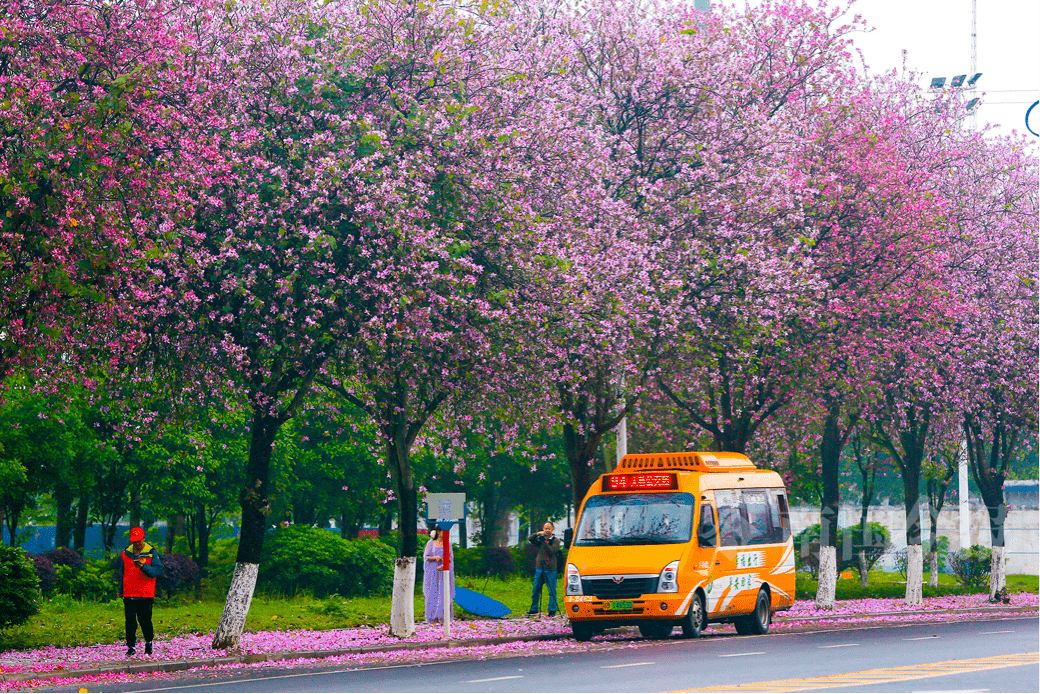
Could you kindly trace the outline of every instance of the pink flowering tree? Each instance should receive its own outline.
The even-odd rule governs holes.
[[[362,14],[342,3],[317,9],[307,2],[283,0],[196,9],[182,19],[199,39],[187,77],[193,99],[181,107],[193,116],[191,135],[197,163],[192,225],[181,229],[173,251],[151,262],[152,275],[141,294],[139,336],[147,341],[144,357],[155,375],[138,383],[147,398],[167,387],[172,404],[219,398],[247,408],[250,443],[239,502],[243,521],[236,564],[223,617],[212,642],[215,649],[237,646],[253,593],[271,502],[269,485],[272,454],[279,429],[306,406],[317,378],[372,315],[367,309],[385,300],[379,247],[393,247],[412,213],[411,170],[395,168],[396,157],[421,156],[421,144],[387,153],[385,123],[371,113],[401,113],[370,80],[373,67],[355,41]]]
[[[178,40],[167,19],[176,3],[85,0],[81,2],[0,2],[0,176],[0,276],[5,290],[0,298],[0,379],[15,369],[39,367],[60,349],[65,367],[75,362],[76,355],[111,337],[102,327],[114,323],[121,306],[113,298],[124,294],[142,258],[154,252],[156,236],[183,216],[182,179],[170,174],[180,152],[176,133],[170,131],[170,105],[180,93]]]
[[[963,379],[962,426],[969,466],[989,513],[992,554],[990,600],[1005,588],[1004,525],[1006,514],[1003,487],[1011,461],[1037,426],[1038,398],[1038,300],[1036,279],[1038,270],[1038,207],[1035,177],[1037,158],[1017,140],[974,141],[973,155],[957,173],[961,183],[957,219],[962,244],[956,257],[957,291],[969,305],[957,321],[962,343],[960,362]]]
[[[470,411],[490,406],[496,395],[508,391],[519,364],[514,336],[539,319],[541,308],[532,298],[545,277],[560,270],[559,239],[576,215],[561,213],[580,199],[581,180],[569,176],[572,140],[582,132],[549,98],[553,74],[527,18],[502,11],[465,10],[446,4],[434,4],[418,12],[405,2],[369,7],[354,32],[367,49],[355,66],[369,76],[368,122],[379,137],[372,157],[397,178],[387,183],[366,233],[369,266],[354,274],[354,282],[366,291],[366,300],[357,306],[357,329],[320,380],[324,386],[366,414],[379,433],[397,505],[400,540],[394,578],[390,633],[402,637],[414,634],[413,601],[420,485],[412,461],[412,448],[435,427],[451,449],[465,445],[461,427],[473,426]]]

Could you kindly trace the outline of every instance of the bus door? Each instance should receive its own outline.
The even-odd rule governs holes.
[[[719,530],[719,546],[716,552],[713,568],[715,572],[712,590],[709,596],[709,612],[720,616],[750,613],[754,609],[758,589],[762,582],[761,575],[764,558],[761,551],[748,546],[751,533],[747,510],[742,497],[742,490],[736,489],[715,490]]]

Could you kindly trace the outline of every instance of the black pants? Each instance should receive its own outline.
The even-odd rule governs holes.
[[[128,648],[134,648],[136,641],[137,624],[140,623],[143,637],[146,642],[152,642],[154,634],[152,620],[153,598],[123,598],[126,634],[126,640]]]

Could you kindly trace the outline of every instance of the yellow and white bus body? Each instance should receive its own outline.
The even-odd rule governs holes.
[[[777,473],[756,468],[746,456],[734,453],[686,452],[626,455],[612,473],[601,475],[583,499],[567,560],[564,604],[576,639],[586,640],[610,626],[637,625],[644,636],[663,638],[679,625],[686,637],[696,637],[710,623],[733,622],[740,634],[766,633],[774,612],[790,608],[795,595],[795,568],[787,499],[783,481]]]

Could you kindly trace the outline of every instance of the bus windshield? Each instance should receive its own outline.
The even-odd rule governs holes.
[[[574,539],[574,544],[580,546],[661,544],[684,543],[690,541],[695,500],[693,495],[684,492],[614,494],[591,496],[585,504]]]

